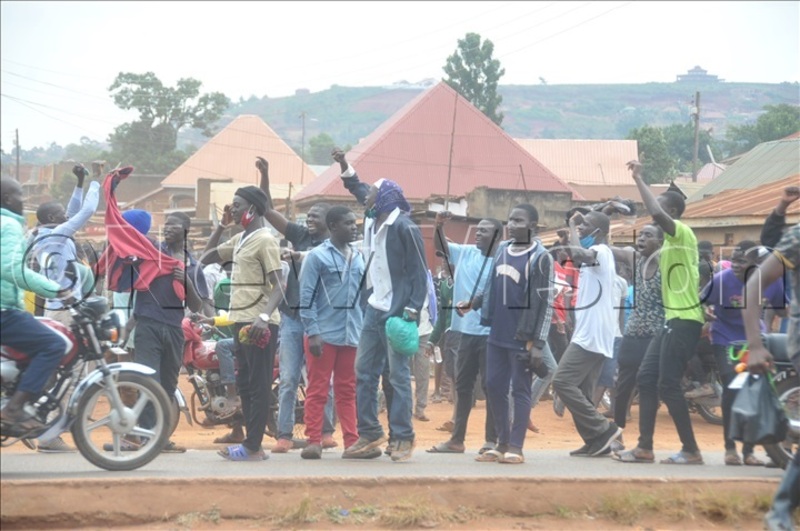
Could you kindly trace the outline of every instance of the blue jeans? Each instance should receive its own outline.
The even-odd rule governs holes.
[[[225,338],[217,341],[215,351],[219,362],[220,374],[220,380],[223,385],[235,383],[235,367],[234,354],[233,352],[235,340],[232,338]]]
[[[63,337],[39,321],[32,315],[24,311],[13,309],[0,310],[0,329],[2,329],[2,344],[25,353],[31,360],[27,368],[23,373],[17,390],[31,393],[37,398],[42,392],[49,379],[56,370],[67,349],[67,344]]]
[[[388,346],[385,330],[385,322],[386,314],[367,305],[356,358],[358,430],[360,437],[372,441],[382,438],[385,434],[378,418],[378,384],[388,359],[389,379],[392,389],[392,398],[388,402],[390,432],[394,441],[413,441],[415,437],[411,420],[413,403],[411,384],[411,358],[395,352]]]
[[[279,404],[278,415],[278,438],[290,440],[293,438],[293,429],[295,422],[295,407],[297,396],[297,391],[305,362],[304,347],[304,329],[300,319],[293,318],[282,312],[279,337],[280,341],[279,363],[280,367]],[[334,433],[333,420],[333,391],[331,386],[325,410],[323,428],[323,434],[330,434]]]

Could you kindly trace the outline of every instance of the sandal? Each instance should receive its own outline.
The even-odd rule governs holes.
[[[766,463],[758,458],[753,454],[747,454],[744,458],[744,465],[751,466],[765,466]]]
[[[496,447],[493,443],[487,442],[479,449],[478,453],[479,455],[483,455],[485,453],[490,450],[492,450]]]
[[[497,462],[504,457],[504,454],[494,449],[490,449],[479,455],[475,457],[475,461],[482,462]]]
[[[641,455],[637,453],[638,448],[634,448],[634,449],[627,451],[617,453],[612,456],[612,458],[618,461],[625,463],[654,463],[655,461],[654,456],[646,457]]]
[[[506,452],[503,457],[498,460],[499,463],[508,464],[520,464],[524,463],[524,456],[520,454],[510,452]]]
[[[19,438],[22,438],[35,432],[46,428],[47,426],[32,416],[27,416],[20,419],[12,419],[0,416],[0,431],[3,436]]]
[[[732,466],[739,466],[743,465],[742,460],[738,454],[734,449],[726,451],[724,459],[725,465]]]
[[[463,444],[458,444],[448,441],[437,444],[425,451],[428,453],[465,453],[465,448]]]
[[[234,445],[218,451],[218,454],[228,460],[233,461],[262,461],[269,458],[263,449],[258,451],[259,452],[252,453],[241,444],[237,445]]]
[[[660,464],[679,465],[703,465],[704,463],[703,459],[700,453],[692,453],[681,451],[659,462]]]
[[[435,429],[438,431],[449,432],[451,433],[454,429],[454,424],[451,420],[447,420],[440,426]]]

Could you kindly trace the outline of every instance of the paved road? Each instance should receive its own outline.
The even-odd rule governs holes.
[[[164,454],[143,468],[130,472],[109,472],[96,468],[78,454],[41,454],[34,452],[4,453],[0,461],[0,480],[44,481],[57,479],[166,478],[172,479],[205,477],[226,478],[240,477],[323,478],[427,477],[432,478],[455,477],[528,477],[605,479],[613,478],[692,479],[778,479],[783,475],[781,470],[758,467],[733,467],[724,465],[722,452],[708,452],[704,454],[706,466],[689,466],[650,464],[623,464],[608,458],[570,458],[564,450],[526,451],[526,464],[516,466],[474,462],[475,451],[452,455],[433,455],[418,449],[410,461],[403,463],[393,463],[386,457],[368,461],[342,460],[340,451],[326,451],[320,461],[306,461],[301,459],[298,451],[270,456],[264,463],[233,463],[226,461],[211,450],[190,450],[183,454]],[[656,458],[667,458],[667,452],[661,452]]]

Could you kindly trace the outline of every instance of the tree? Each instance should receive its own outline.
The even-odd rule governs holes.
[[[668,149],[670,155],[674,160],[677,170],[683,172],[691,172],[694,150],[694,125],[690,122],[683,124],[673,124],[662,129],[663,133]],[[699,130],[698,156],[699,164],[702,165],[711,162],[711,158],[708,154],[708,150],[706,146],[710,147],[715,156],[719,156],[712,136],[709,130]]]
[[[330,163],[331,153],[336,144],[331,136],[325,133],[320,133],[320,134],[309,139],[308,149],[306,153],[306,162],[313,164],[325,165]]]
[[[779,139],[800,131],[800,106],[785,104],[767,105],[763,108],[766,112],[759,117],[754,124],[747,124],[740,126],[732,126],[727,130],[727,134],[729,155],[734,155],[748,151],[758,144]]]
[[[443,68],[447,78],[445,82],[479,109],[497,125],[502,123],[504,115],[497,110],[502,102],[502,97],[497,92],[499,79],[505,74],[505,69],[501,68],[499,60],[492,58],[494,44],[486,38],[481,44],[481,36],[476,33],[467,33],[464,39],[458,39],[458,49],[448,58]]]
[[[674,175],[675,161],[669,152],[668,145],[662,129],[645,125],[630,132],[627,139],[632,140],[637,140],[638,146],[639,161],[643,163],[643,173],[645,181],[649,184],[664,183]]]
[[[143,173],[167,173],[188,158],[187,152],[176,149],[178,132],[185,127],[200,129],[205,136],[211,136],[213,124],[219,119],[230,104],[230,100],[220,92],[200,94],[201,81],[191,78],[180,78],[175,87],[166,87],[151,71],[144,74],[119,73],[109,90],[116,105],[125,110],[136,109],[139,113],[139,119],[116,128],[109,138],[112,147],[111,160],[134,165]]]
[[[84,136],[80,138],[79,144],[72,143],[64,147],[64,159],[69,160],[73,160],[77,162],[87,163],[96,160],[104,159],[107,153],[103,145],[99,142]]]

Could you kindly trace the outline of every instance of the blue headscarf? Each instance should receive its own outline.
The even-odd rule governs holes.
[[[386,213],[392,212],[396,207],[406,212],[410,212],[411,208],[404,196],[402,190],[398,184],[391,180],[383,179],[379,187],[374,206],[376,216]]]

